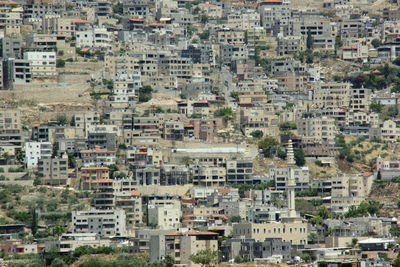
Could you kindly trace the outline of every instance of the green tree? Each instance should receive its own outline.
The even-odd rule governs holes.
[[[300,254],[300,258],[304,261],[306,262],[310,262],[312,258],[311,257],[309,254],[302,254],[301,256]]]
[[[279,124],[279,129],[282,131],[292,130],[297,129],[297,127],[296,123],[286,122]]]
[[[56,121],[57,121],[59,125],[67,125],[68,121],[66,114],[58,114],[56,117]]]
[[[295,150],[294,148],[294,155],[295,161],[297,166],[304,166],[305,164],[305,155],[304,151],[300,148],[296,148]]]
[[[258,148],[261,150],[265,157],[272,157],[276,152],[277,148],[279,145],[278,141],[272,137],[266,137],[258,143]]]
[[[57,59],[56,62],[56,67],[59,68],[64,68],[65,66],[65,60],[61,59]]]
[[[371,102],[370,107],[369,105],[370,111],[378,113],[380,113],[382,108],[381,104],[374,99]]]
[[[112,164],[108,166],[109,170],[110,177],[114,178],[114,174],[118,171],[119,171],[119,169],[117,165],[116,164]]]
[[[254,131],[253,131],[249,134],[254,138],[255,138],[259,139],[263,137],[263,132],[260,130],[256,130]]]
[[[202,24],[206,24],[208,21],[209,20],[207,15],[203,14],[202,16],[201,14],[200,21]]]
[[[395,237],[399,237],[400,235],[400,227],[397,225],[392,225],[389,231],[391,235]]]
[[[231,108],[229,107],[224,107],[224,108],[216,110],[214,113],[214,116],[217,117],[223,117],[225,121],[226,120],[230,120],[233,119],[233,112]]]
[[[239,223],[241,221],[241,217],[239,216],[232,216],[229,218],[230,222],[234,222]]]
[[[285,150],[284,148],[283,150],[283,148],[279,146],[277,150],[277,153],[276,153],[279,158],[283,160],[285,160],[287,156],[287,154]]]
[[[394,118],[398,115],[398,111],[396,106],[390,106],[387,110],[387,112],[385,114],[389,117]]]
[[[124,15],[123,14],[123,4],[121,3],[115,3],[117,4],[113,5],[113,10],[114,14]]]
[[[202,40],[208,40],[210,35],[210,32],[207,30],[206,30],[203,32],[198,34],[198,37]]]
[[[153,88],[152,87],[147,85],[148,86],[144,86],[139,89],[139,102],[148,102],[152,97]]]
[[[51,266],[52,267],[62,267],[67,266],[64,261],[60,258],[56,258],[52,261]]]
[[[170,255],[166,255],[164,259],[164,261],[165,267],[173,267],[175,263],[175,259],[171,256]]]
[[[358,239],[356,238],[352,238],[351,245],[351,247],[355,248],[358,242]]]
[[[218,259],[218,253],[219,252],[208,249],[204,250],[202,250],[197,253],[192,255],[189,257],[191,261],[204,267],[207,266],[216,266]]]
[[[375,48],[379,47],[381,45],[381,41],[378,39],[374,39],[371,41],[371,45]]]
[[[330,212],[326,206],[320,206],[317,211],[318,216],[319,216],[323,219],[327,219],[332,217],[332,213]]]
[[[239,101],[239,93],[237,92],[231,92],[230,95],[230,97],[234,99],[236,103],[237,102]]]
[[[77,165],[76,158],[73,154],[74,153],[67,152],[68,158],[68,167],[71,168],[76,168]]]

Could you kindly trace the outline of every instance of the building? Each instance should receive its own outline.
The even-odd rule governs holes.
[[[126,218],[125,211],[121,209],[105,210],[101,210],[91,209],[86,211],[72,211],[72,233],[92,233],[97,234],[103,237],[118,236],[126,236]]]
[[[257,241],[262,241],[268,238],[278,238],[282,239],[282,241],[291,243],[291,245],[306,245],[308,237],[307,223],[298,223],[239,223],[233,225],[233,234],[234,238],[240,238],[253,239]]]
[[[292,8],[289,1],[281,0],[268,0],[259,2],[258,11],[260,14],[261,21],[261,25],[271,32],[274,32],[274,34],[278,34],[279,32],[283,33],[289,31],[285,27],[287,28],[290,20],[292,16],[291,13]]]
[[[82,163],[84,167],[98,167],[111,165],[116,163],[115,162],[116,158],[115,151],[110,151],[102,149],[96,149],[92,150],[81,150],[80,152],[80,156],[82,160]]]
[[[224,167],[210,166],[202,165],[198,165],[194,167],[193,176],[193,184],[197,186],[223,186],[226,182],[226,168]]]
[[[84,190],[89,190],[96,189],[99,184],[106,181],[109,182],[109,172],[109,168],[104,166],[100,166],[102,167],[82,167],[81,170],[81,188]]]
[[[334,140],[337,133],[337,129],[334,118],[324,116],[320,117],[311,117],[307,116],[297,120],[297,129],[298,135],[302,137],[302,142],[307,143],[313,143],[334,145],[335,141]]]
[[[94,248],[105,247],[109,247],[111,244],[111,239],[107,238],[102,239],[99,234],[95,233],[63,233],[58,241],[47,241],[45,245],[46,245],[46,252],[52,249],[56,249],[62,253],[65,253],[73,251],[78,247],[87,246]]]
[[[147,208],[148,216],[148,224],[157,227],[158,229],[162,229],[166,230],[171,229],[176,229],[180,227],[182,214],[180,201],[176,200],[155,200],[150,202]]]
[[[57,75],[56,68],[56,52],[52,52],[26,51],[28,52],[24,52],[24,60],[26,60],[30,62],[31,71],[32,75],[32,78],[36,79],[49,78],[53,78]]]
[[[80,31],[76,32],[76,46],[79,48],[93,48],[101,50],[107,50],[111,49],[113,41],[112,37],[112,33],[108,32],[106,28],[95,28],[85,31]]]
[[[293,176],[294,174],[296,186],[295,187],[296,190],[307,190],[309,187],[310,176],[308,167],[295,167],[290,169],[286,167],[278,167],[274,164],[269,165],[269,176],[275,181],[275,185],[277,190],[286,190],[287,188],[288,178],[291,171]]]
[[[252,183],[253,169],[253,164],[252,160],[228,160],[226,163],[226,182],[229,183],[233,184]]]
[[[37,167],[38,163],[40,159],[50,159],[52,155],[53,147],[51,143],[49,142],[26,142],[25,145],[25,163],[27,167],[28,168]]]
[[[11,145],[15,146],[20,149],[22,148],[23,139],[22,136],[21,113],[21,111],[16,109],[0,109],[0,147],[6,145]],[[13,152],[16,153],[16,151]]]
[[[277,53],[278,56],[284,56],[304,51],[305,50],[305,46],[303,38],[299,36],[285,36],[287,37],[282,37],[278,38],[278,42]]]
[[[167,255],[171,256],[174,260],[176,264],[184,264],[188,266],[197,266],[192,262],[190,260],[190,256],[200,251],[208,249],[214,251],[218,251],[218,239],[217,241],[218,234],[213,232],[189,231],[187,232],[177,232],[169,233],[164,236],[152,240],[151,245],[151,259],[158,261],[162,259]]]
[[[250,261],[254,261],[256,259],[264,259],[276,256],[285,260],[291,259],[291,251],[292,247],[290,243],[282,241],[282,239],[278,238],[267,238],[262,241],[256,241],[253,239],[231,239],[223,241],[220,249],[221,253],[220,257],[222,261],[227,262],[233,260],[239,256]]]
[[[348,211],[351,206],[358,206],[361,202],[365,200],[366,194],[366,181],[364,176],[360,175],[341,175],[343,176],[333,177],[332,180],[332,185],[331,196],[330,209],[335,212],[340,213],[344,213]]]
[[[62,157],[52,158],[40,158],[37,165],[38,167],[38,175],[43,185],[48,185],[59,186],[68,184],[68,156],[64,153]]]

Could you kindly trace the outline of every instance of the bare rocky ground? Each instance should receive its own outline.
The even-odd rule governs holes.
[[[55,117],[57,113],[70,113],[76,111],[81,111],[93,108],[94,103],[89,94],[93,89],[89,82],[92,78],[97,77],[102,65],[98,62],[74,62],[72,63],[67,63],[65,68],[59,70],[59,76],[57,80],[50,81],[36,82],[29,85],[17,86],[12,90],[8,91],[0,91],[0,106],[10,108],[19,108],[22,112],[22,119],[24,124],[28,124],[39,121],[46,121]]]

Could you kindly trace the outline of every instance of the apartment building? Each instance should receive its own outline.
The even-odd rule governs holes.
[[[113,95],[109,96],[110,106],[113,110],[120,110],[122,111],[128,109],[126,108],[134,107],[137,101],[138,97],[138,91],[142,85],[141,82],[141,78],[140,74],[133,74],[119,73],[114,79]]]
[[[47,52],[31,51],[33,52],[27,51],[29,52],[24,52],[24,60],[26,60],[30,62],[31,71],[32,75],[32,78],[36,79],[47,78],[53,78],[57,75],[56,68],[56,52]]]
[[[366,43],[367,42],[363,42],[359,41],[359,42],[352,43],[351,45],[342,47],[342,59],[348,61],[361,60],[364,62],[366,62],[368,58],[369,54],[369,49]]]
[[[145,18],[148,16],[149,12],[149,0],[133,0],[127,1],[129,0],[124,0],[123,3],[123,13],[124,15],[135,16],[139,18]]]
[[[103,50],[107,50],[111,49],[113,42],[113,38],[112,33],[108,32],[106,28],[95,28],[85,31],[77,31],[76,34],[76,46],[79,48],[93,48]]]
[[[361,202],[365,200],[366,195],[366,182],[365,178],[361,175],[351,175],[348,174],[332,178],[332,183],[331,198],[330,209],[335,212],[340,213],[344,213],[348,211],[351,206],[358,206]]]
[[[154,200],[149,203],[147,208],[148,216],[148,224],[164,230],[172,229],[176,229],[180,227],[182,214],[181,208],[181,204],[179,200]]]
[[[292,223],[243,223],[233,224],[233,236],[236,238],[243,238],[254,239],[257,241],[262,241],[268,238],[281,238],[284,242],[288,242],[292,245],[306,245],[308,238],[308,228],[307,223],[297,222]]]
[[[193,136],[195,139],[202,140],[207,142],[211,142],[216,140],[218,131],[224,128],[225,127],[225,123],[222,118],[214,118],[212,119],[192,119],[190,120],[188,125],[185,125],[185,129],[189,134],[189,136]]]
[[[316,50],[327,51],[332,51],[335,49],[336,27],[335,23],[329,21],[318,17],[314,17],[302,16],[292,22],[291,26],[292,36],[301,36],[307,45],[307,39],[311,40],[312,45],[312,49]]]
[[[188,266],[197,266],[192,262],[190,260],[190,256],[200,251],[208,249],[214,251],[218,251],[218,239],[217,241],[218,234],[213,232],[187,231],[189,232],[175,232],[166,234],[164,240],[165,248],[161,251],[165,251],[165,255],[169,255],[174,259],[176,264],[184,264]]]
[[[143,218],[142,201],[140,192],[133,190],[136,186],[135,182],[128,178],[123,179],[115,180],[108,179],[98,180],[94,200],[94,207],[97,209],[110,209],[115,208],[124,210],[126,215],[126,222],[127,230],[132,230],[136,228],[138,224],[143,223]]]
[[[143,218],[142,201],[141,197],[140,192],[135,190],[129,191],[115,192],[115,207],[119,209],[123,209],[126,215],[126,219],[127,229],[134,229],[139,225],[143,223]]]
[[[360,19],[351,19],[347,20],[344,20],[339,23],[339,33],[342,39],[360,38],[371,37],[372,37],[372,35],[373,27],[369,26],[368,25],[368,24]]]
[[[83,167],[97,167],[106,166],[110,165],[115,164],[116,158],[115,151],[110,151],[102,149],[96,149],[92,150],[81,150],[80,153],[80,159],[81,157]]]
[[[58,186],[70,184],[68,182],[68,157],[65,153],[62,157],[52,158],[42,158],[38,160],[37,168],[38,172],[38,176],[40,177],[42,184],[47,185]]]
[[[305,116],[298,119],[296,123],[297,125],[297,129],[298,135],[302,137],[302,141],[305,143],[313,143],[334,145],[335,143],[334,139],[337,133],[337,127],[334,118],[324,116],[320,117],[313,117]]]
[[[72,233],[94,233],[100,235],[101,237],[120,236],[126,236],[126,218],[125,211],[121,209],[103,210],[90,209],[86,211],[72,211]]]
[[[279,122],[279,118],[276,114],[276,112],[272,111],[262,108],[255,107],[253,108],[240,109],[240,128],[246,136],[250,137],[252,132],[257,130],[262,131],[264,136],[271,135],[269,136],[274,136],[279,134],[279,128],[278,126]]]
[[[2,54],[4,59],[11,58],[18,59],[22,59],[22,55],[23,55],[22,51],[23,41],[22,37],[18,35],[13,35],[9,36],[4,36],[2,43],[3,45],[2,50]]]
[[[306,47],[305,46],[304,39],[300,36],[286,36],[284,37],[279,37],[278,39],[277,54],[279,56],[284,56],[304,51]]]
[[[99,234],[95,233],[63,233],[58,241],[46,241],[46,251],[53,249],[57,249],[62,253],[66,253],[71,252],[78,248],[78,247],[87,246],[94,248],[103,247],[109,247],[111,244],[111,240],[107,238],[102,239]]]
[[[87,141],[88,147],[89,149],[93,149],[97,148],[104,149],[110,151],[114,151],[116,150],[117,136],[115,133],[105,132],[89,132],[87,136]]]
[[[290,72],[294,72],[298,73],[306,71],[305,70],[304,66],[302,65],[300,61],[293,59],[285,59],[281,60],[277,60],[272,62],[271,65],[271,72],[273,75],[285,73]]]
[[[219,5],[211,4],[207,2],[208,3],[202,3],[198,5],[199,8],[201,13],[207,14],[208,17],[216,19],[221,18],[223,14],[223,10],[221,6]]]
[[[249,51],[246,45],[239,45],[241,44],[233,45],[225,45],[221,44],[220,47],[220,59],[222,64],[231,64],[232,61],[240,60],[244,60],[248,58]]]
[[[14,87],[16,85],[25,85],[31,83],[33,78],[32,71],[31,61],[23,59],[17,59],[9,58],[9,59],[5,61],[3,65],[4,65],[5,70],[4,75],[4,86],[10,89]]]
[[[133,176],[135,180],[137,185],[143,185],[141,186],[152,185],[159,185],[161,180],[160,173],[160,168],[155,166],[151,164],[147,164],[143,166],[140,166],[134,165],[132,170]]]
[[[280,257],[286,260],[291,259],[291,251],[292,247],[290,243],[283,241],[279,238],[267,238],[262,241],[256,241],[253,239],[232,239],[226,240],[222,242],[221,251],[221,258],[225,261],[229,261],[238,257],[248,259],[251,261],[255,259],[263,259],[275,256]]]
[[[261,22],[261,26],[265,27],[268,30],[272,32],[276,26],[279,30],[275,33],[281,32],[285,32],[284,31],[283,27],[288,26],[291,18],[291,12],[292,8],[289,1],[283,0],[266,0],[268,1],[263,1],[259,3],[258,7],[258,11],[260,14]]]
[[[252,183],[253,173],[253,164],[252,160],[228,160],[226,163],[226,167],[227,171],[226,176],[226,182],[231,184],[235,184]]]
[[[52,4],[48,3],[28,3],[23,5],[23,17],[24,21],[28,21],[32,22],[39,21],[47,14],[61,14],[61,12],[65,10],[65,5],[60,3],[56,3]]]
[[[70,38],[75,35],[75,19],[73,18],[63,18],[59,15],[58,15],[49,14],[44,16],[42,20],[42,29],[45,34],[51,34],[62,35]]]
[[[293,173],[291,174],[294,178],[296,183],[295,188],[297,190],[306,190],[309,188],[310,176],[308,167],[297,167],[293,168],[283,167],[279,167],[272,163],[269,167],[269,176],[275,181],[275,185],[277,190],[287,190],[288,178],[290,175],[289,171]]]
[[[177,165],[171,164],[162,164],[161,167],[161,176],[160,185],[184,185],[190,183],[190,172],[188,167],[184,166]]]
[[[244,30],[233,29],[229,28],[223,28],[219,30],[215,33],[216,43],[223,44],[228,44],[232,45],[237,44],[244,44],[246,39],[246,35]]]
[[[21,111],[16,109],[0,109],[0,146],[9,144],[14,145],[21,148],[23,140],[22,140],[21,117]]]
[[[196,186],[221,186],[225,185],[226,181],[226,168],[224,167],[210,166],[202,165],[198,165],[193,168],[194,169],[193,174],[193,184]]]
[[[247,87],[249,88],[242,88],[238,91],[239,103],[240,104],[256,104],[256,105],[260,104],[264,104],[268,103],[268,97],[265,91],[261,88],[254,88],[256,87],[251,88]],[[246,85],[250,85],[249,83]]]
[[[37,167],[39,159],[50,159],[52,155],[53,145],[49,142],[26,142],[25,145],[25,163],[27,167],[28,168]]]
[[[369,138],[372,139],[377,139],[381,140],[386,143],[393,143],[397,142],[400,138],[400,129],[397,125],[395,121],[391,120],[387,120],[382,123],[380,123],[378,127],[371,127],[369,131]]]
[[[229,14],[227,17],[227,22],[226,26],[230,28],[233,28],[246,30],[250,30],[256,27],[260,27],[260,15],[259,13],[255,13],[248,10],[243,10],[236,13]]]
[[[246,30],[246,42],[249,48],[250,47],[255,47],[268,46],[269,42],[269,35],[265,29],[266,28],[260,27],[254,27]]]
[[[88,111],[90,112],[74,113],[72,120],[74,127],[79,128],[84,130],[86,136],[87,134],[90,126],[93,125],[99,124],[100,120],[100,114],[94,111]]]
[[[331,82],[329,83],[318,83],[314,91],[313,100],[313,107],[321,109],[332,109],[344,107],[350,107],[352,90],[351,92],[351,83],[339,83]]]
[[[99,183],[106,182],[110,182],[109,177],[109,168],[104,166],[102,167],[82,167],[81,170],[81,188],[84,190],[91,190],[96,189],[99,185]]]

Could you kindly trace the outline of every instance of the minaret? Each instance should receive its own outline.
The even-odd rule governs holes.
[[[288,211],[288,218],[296,218],[297,216],[295,208],[295,187],[296,185],[294,177],[294,169],[295,163],[293,147],[292,141],[291,138],[288,142],[287,153],[287,166],[288,170],[287,185],[287,189]]]

